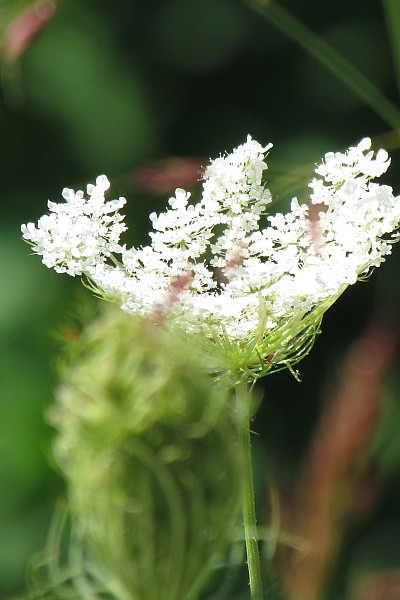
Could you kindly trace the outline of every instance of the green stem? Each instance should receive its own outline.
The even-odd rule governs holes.
[[[257,530],[252,465],[251,449],[250,426],[250,406],[251,400],[247,384],[243,383],[239,383],[236,388],[236,394],[240,420],[240,441],[243,457],[244,479],[242,501],[242,506],[247,559],[251,597],[252,600],[263,600],[263,593],[261,571],[258,544],[258,534]]]
[[[393,103],[365,76],[351,63],[326,42],[303,24],[277,2],[268,0],[244,0],[247,4],[282,32],[294,41],[334,74],[381,117],[388,124],[395,129],[400,128],[400,109]]]
[[[386,18],[387,26],[392,49],[392,56],[396,72],[398,90],[400,93],[400,4],[398,0],[383,0],[383,5]]]

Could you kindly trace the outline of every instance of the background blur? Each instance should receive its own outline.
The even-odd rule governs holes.
[[[376,137],[390,150],[393,164],[385,181],[400,191],[400,155],[396,135],[386,135],[395,123],[387,122],[336,77],[247,4],[238,0],[69,0],[35,3],[25,1],[0,0],[0,30],[3,36],[3,81],[0,99],[0,276],[0,595],[20,593],[24,588],[27,559],[43,547],[56,500],[62,495],[63,485],[50,461],[51,432],[42,415],[52,399],[58,330],[67,322],[84,292],[79,282],[47,270],[20,239],[20,224],[35,220],[45,212],[47,199],[59,201],[62,187],[81,188],[104,172],[112,182],[111,197],[127,196],[127,221],[134,244],[146,243],[149,212],[161,210],[176,186],[198,191],[201,168],[209,159],[244,142],[248,133],[263,144],[272,141],[270,177],[272,190],[281,197],[280,211],[293,193],[305,200],[308,172],[327,150],[341,150],[367,136]],[[253,428],[258,434],[254,441],[260,507],[264,523],[276,522],[277,512],[271,511],[270,490],[278,490],[282,533],[291,532],[321,506],[295,481],[299,473],[316,488],[325,490],[338,515],[322,508],[317,539],[328,522],[328,557],[317,574],[303,569],[304,589],[318,578],[318,589],[300,600],[309,600],[323,588],[327,598],[367,598],[366,580],[389,586],[386,598],[400,598],[400,400],[399,361],[391,334],[399,330],[399,249],[367,282],[356,285],[329,312],[313,353],[300,365],[301,385],[287,372],[263,381],[264,401]],[[377,0],[282,0],[282,5],[347,58],[398,107],[395,58],[382,3]],[[350,391],[359,385],[374,394],[353,413]],[[312,470],[317,456],[331,458],[337,450],[343,466]],[[276,570],[287,574],[289,543],[279,544]],[[364,350],[361,376],[349,352],[356,339]],[[26,48],[20,40],[18,26],[28,29]],[[333,427],[318,424],[326,413]],[[235,598],[247,597],[239,582]],[[303,510],[294,498],[307,496]],[[356,449],[347,443],[355,437],[360,441]]]

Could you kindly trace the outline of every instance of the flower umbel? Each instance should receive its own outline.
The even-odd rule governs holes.
[[[105,203],[104,193],[111,186],[105,175],[97,177],[96,185],[87,185],[88,200],[81,191],[75,192],[70,189],[65,188],[62,193],[65,203],[59,204],[48,201],[49,214],[40,218],[37,229],[33,223],[21,226],[23,237],[32,243],[36,252],[43,257],[43,263],[61,273],[65,272],[72,276],[86,274],[90,268],[102,263],[114,252],[122,250],[118,244],[121,233],[126,230],[126,226],[122,223],[123,217],[118,212],[127,201],[123,198]]]
[[[190,193],[178,188],[165,213],[149,215],[153,226],[150,246],[130,249],[119,243],[120,234],[126,229],[119,212],[126,200],[105,201],[104,193],[110,184],[105,176],[98,177],[95,186],[88,186],[88,200],[81,191],[64,190],[65,204],[49,203],[50,214],[42,217],[36,226],[32,223],[22,226],[23,236],[43,258],[44,264],[71,275],[84,275],[98,293],[119,303],[124,311],[146,315],[157,315],[166,304],[166,318],[177,323],[190,333],[203,333],[221,353],[214,370],[234,372],[244,379],[253,380],[271,371],[295,364],[309,351],[324,313],[345,289],[383,262],[397,236],[393,233],[400,223],[400,197],[394,197],[391,187],[371,182],[387,170],[390,161],[385,151],[371,152],[371,139],[367,138],[344,153],[328,153],[316,170],[316,178],[310,183],[311,201],[318,209],[312,211],[294,197],[288,214],[267,215],[267,206],[271,201],[271,193],[265,186],[266,156],[272,144],[263,147],[248,135],[247,141],[228,155],[217,158],[205,169],[202,198],[196,203],[189,203]]]

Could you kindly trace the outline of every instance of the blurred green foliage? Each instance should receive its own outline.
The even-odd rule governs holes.
[[[49,460],[51,431],[44,423],[43,412],[51,402],[54,379],[52,364],[58,348],[51,334],[68,320],[74,294],[80,284],[47,271],[20,240],[19,223],[34,220],[44,212],[46,199],[58,200],[62,187],[82,186],[104,171],[110,178],[115,195],[126,195],[129,203],[127,220],[138,244],[145,240],[149,213],[162,207],[166,200],[135,184],[137,170],[152,161],[172,157],[212,157],[243,142],[248,132],[262,143],[274,142],[270,173],[273,188],[285,200],[306,182],[310,168],[326,150],[342,149],[365,136],[381,136],[391,127],[338,78],[245,3],[238,0],[118,0],[64,0],[58,3],[53,18],[40,30],[18,61],[3,61],[3,94],[0,101],[1,238],[0,357],[0,594],[19,593],[25,588],[24,573],[27,557],[42,548],[56,497],[62,493],[62,484]],[[254,427],[260,434],[255,445],[259,490],[263,481],[287,482],[299,468],[299,459],[307,448],[320,410],[322,391],[339,380],[342,355],[373,315],[390,316],[393,329],[399,327],[399,248],[370,281],[351,290],[328,315],[317,348],[301,365],[302,385],[285,373],[265,381],[266,397]],[[281,0],[284,7],[356,66],[393,104],[398,107],[399,17],[397,0],[336,0]],[[388,400],[373,452],[384,474],[381,497],[371,520],[349,535],[340,593],[332,590],[331,598],[341,593],[365,554],[381,559],[379,547],[391,547],[389,566],[400,568],[400,439],[397,433],[400,418],[398,360],[384,392]],[[0,29],[6,41],[9,23],[34,3],[0,0]],[[396,134],[384,137],[394,160],[386,181],[398,191],[400,187],[398,138]]]

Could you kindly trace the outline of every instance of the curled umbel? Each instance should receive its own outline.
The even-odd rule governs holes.
[[[54,451],[56,459],[67,479],[71,512],[82,539],[102,566],[102,571],[118,581],[128,597],[139,600],[181,600],[187,597],[194,598],[210,568],[222,555],[231,541],[240,508],[241,488],[241,464],[237,442],[237,431],[228,391],[216,384],[205,371],[198,350],[179,330],[171,331],[144,318],[127,314],[112,306],[74,341],[73,361],[67,362],[62,369],[62,380],[49,418],[58,430]]]

